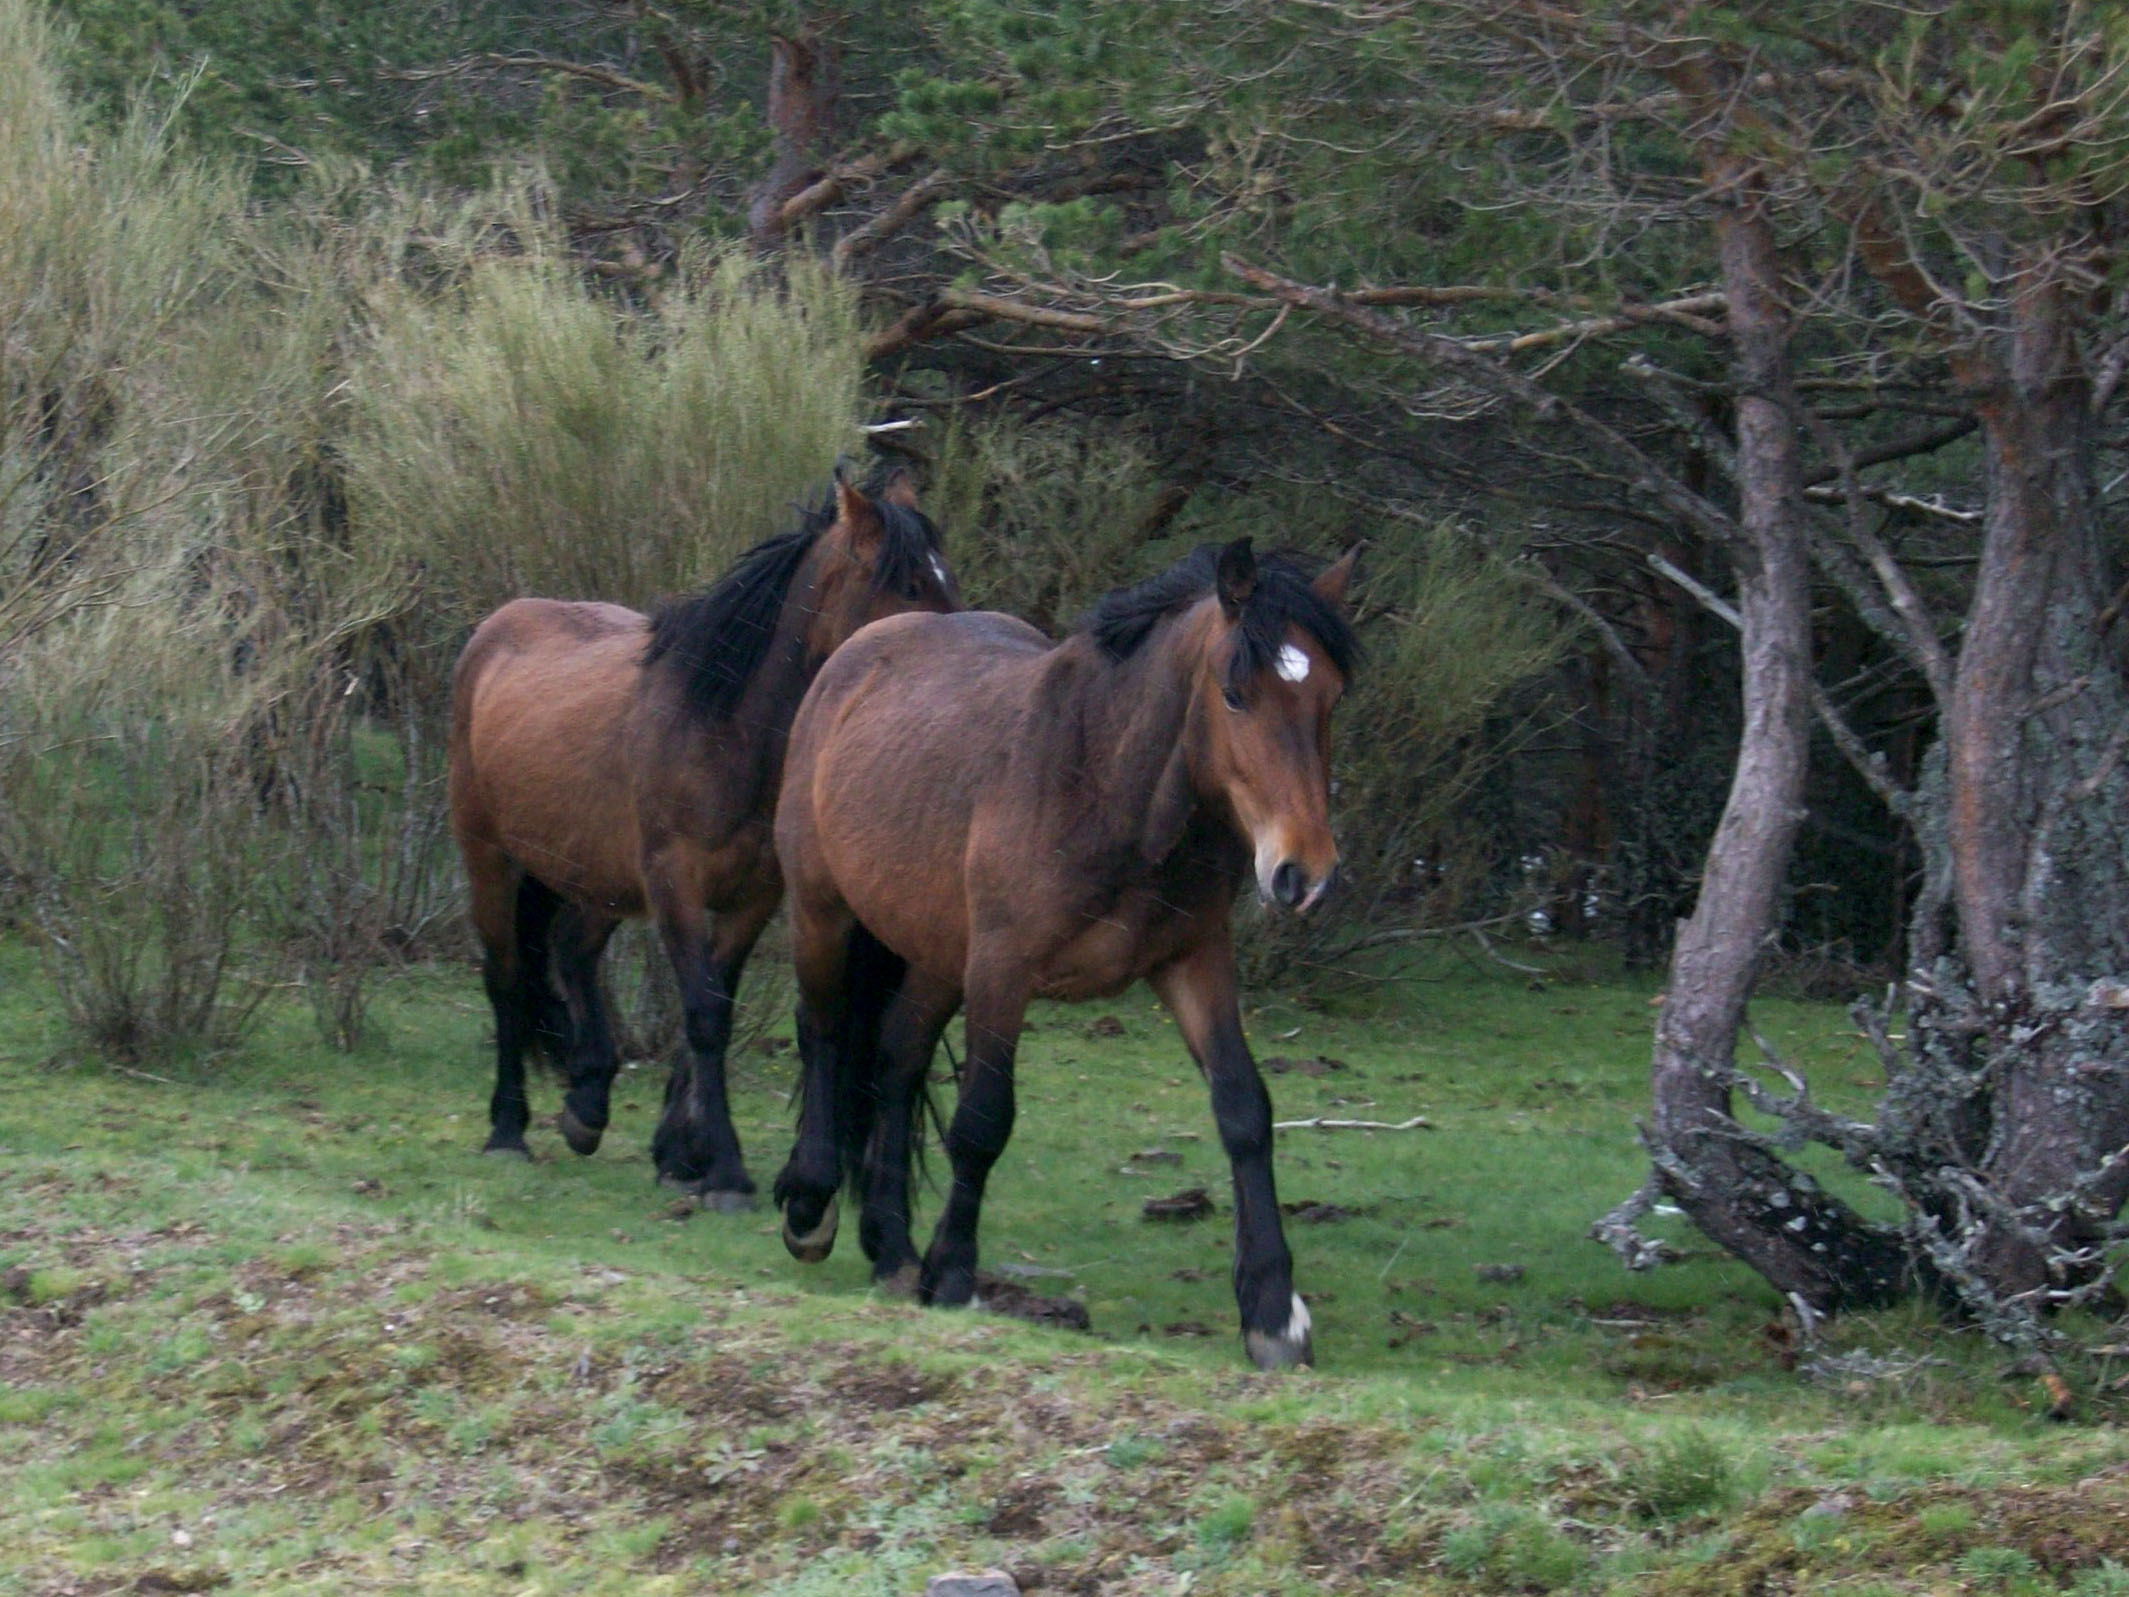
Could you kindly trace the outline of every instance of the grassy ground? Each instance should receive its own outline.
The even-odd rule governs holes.
[[[2129,1470],[2105,1353],[2080,1366],[2080,1423],[2049,1426],[2040,1394],[1985,1346],[1913,1312],[1854,1319],[1800,1351],[1757,1280],[1705,1253],[1652,1277],[1625,1276],[1582,1232],[1640,1177],[1631,1127],[1646,1061],[1647,990],[1449,971],[1322,1011],[1269,1003],[1249,1017],[1258,1052],[1307,1063],[1273,1078],[1280,1115],[1430,1116],[1431,1132],[1282,1132],[1279,1170],[1300,1281],[1317,1319],[1317,1371],[1279,1379],[1248,1372],[1233,1328],[1225,1177],[1201,1086],[1149,1001],[1038,1012],[1023,1052],[1021,1121],[986,1211],[985,1258],[1086,1303],[1092,1337],[874,1301],[854,1245],[811,1271],[784,1256],[772,1217],[695,1214],[652,1185],[645,1149],[661,1086],[650,1066],[624,1076],[606,1150],[583,1162],[542,1130],[531,1167],[483,1160],[487,1020],[472,974],[453,968],[398,977],[377,1002],[378,1039],[352,1058],[321,1051],[300,1006],[196,1079],[162,1081],[65,1058],[58,1018],[26,951],[0,943],[0,1580],[33,1593],[141,1590],[914,1593],[941,1568],[998,1563],[1039,1592],[1547,1591],[2129,1593]],[[1836,1091],[1866,1092],[1874,1069],[1835,1010],[1767,1004],[1760,1027]],[[739,1120],[758,1179],[771,1175],[788,1141],[788,1049],[740,1058]],[[1142,1221],[1145,1197],[1207,1185],[1222,1213],[1196,1226]]]

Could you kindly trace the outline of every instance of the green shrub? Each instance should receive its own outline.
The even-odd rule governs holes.
[[[484,612],[519,594],[614,600],[636,606],[707,582],[750,545],[791,525],[793,501],[817,498],[839,455],[856,448],[863,359],[853,295],[832,278],[794,262],[782,288],[740,258],[687,262],[678,281],[647,308],[627,309],[587,287],[554,231],[538,219],[536,185],[494,202],[510,222],[514,253],[494,253],[477,213],[463,218],[443,262],[443,287],[400,285],[383,294],[376,337],[352,376],[347,471],[354,530],[363,549],[421,574],[425,636],[453,646]]]
[[[1636,1511],[1651,1519],[1668,1521],[1683,1519],[1722,1508],[1732,1499],[1736,1487],[1734,1466],[1721,1446],[1697,1427],[1665,1439],[1626,1467],[1622,1482]]]
[[[2109,1558],[2097,1566],[2080,1571],[2067,1589],[2067,1597],[2129,1597],[2129,1567]]]
[[[956,575],[970,604],[1019,616],[1054,636],[1067,631],[1092,601],[1108,590],[1158,572],[1188,545],[1159,537],[1163,508],[1171,508],[1148,446],[1135,429],[1056,419],[1029,424],[1001,414],[979,421],[953,420],[941,443],[927,502],[949,531]]]
[[[1197,1529],[1198,1543],[1212,1554],[1223,1555],[1231,1553],[1249,1539],[1254,1527],[1254,1505],[1247,1497],[1235,1496],[1229,1498],[1200,1519]]]
[[[1591,1561],[1588,1551],[1559,1532],[1544,1516],[1531,1509],[1502,1506],[1490,1509],[1476,1522],[1453,1530],[1442,1540],[1441,1563],[1451,1574],[1501,1590],[1550,1592],[1571,1586],[1588,1571]]]

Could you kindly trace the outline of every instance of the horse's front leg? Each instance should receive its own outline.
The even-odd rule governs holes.
[[[1208,1082],[1218,1130],[1231,1164],[1235,1206],[1234,1282],[1246,1347],[1257,1367],[1268,1370],[1313,1362],[1309,1312],[1292,1285],[1292,1260],[1283,1233],[1272,1167],[1273,1132],[1270,1099],[1245,1040],[1239,1016],[1232,946],[1223,928],[1220,934],[1156,973],[1151,983],[1176,1022]]]
[[[966,1051],[957,1106],[945,1139],[953,1173],[950,1193],[921,1269],[921,1300],[940,1306],[959,1306],[971,1301],[975,1288],[978,1220],[988,1173],[1009,1139],[1015,1115],[1014,1066],[1028,999],[1026,980],[1019,971],[990,971],[972,968],[966,988]]]
[[[755,1183],[748,1175],[728,1103],[726,1058],[737,986],[748,958],[781,895],[770,887],[717,916],[713,934],[701,898],[660,881],[653,883],[652,907],[680,988],[687,1046],[669,1081],[663,1112],[651,1148],[659,1179],[695,1189],[704,1207],[729,1211],[754,1208]]]

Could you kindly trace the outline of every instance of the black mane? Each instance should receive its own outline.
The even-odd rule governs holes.
[[[837,520],[836,494],[831,486],[817,506],[800,508],[799,527],[756,545],[719,581],[699,594],[662,603],[654,613],[643,661],[646,671],[669,659],[682,674],[683,700],[691,712],[707,721],[729,718],[764,660],[798,571],[817,541]],[[935,526],[921,512],[878,496],[871,501],[885,527],[874,575],[875,588],[919,598],[942,540]]]
[[[1238,645],[1229,672],[1237,688],[1275,661],[1289,625],[1298,626],[1316,640],[1342,675],[1351,680],[1361,653],[1358,637],[1341,609],[1316,592],[1311,583],[1318,568],[1304,556],[1281,550],[1256,559],[1256,586],[1241,610]],[[1221,545],[1201,545],[1168,570],[1132,586],[1113,591],[1098,601],[1080,624],[1110,660],[1122,660],[1135,652],[1159,623],[1214,591]]]

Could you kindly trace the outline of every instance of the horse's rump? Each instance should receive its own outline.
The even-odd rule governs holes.
[[[630,915],[642,910],[632,782],[625,755],[629,721],[637,694],[647,623],[642,615],[617,605],[527,599],[504,606],[482,623],[461,659],[454,679],[452,824],[463,845],[492,847],[564,896],[613,915]]]

